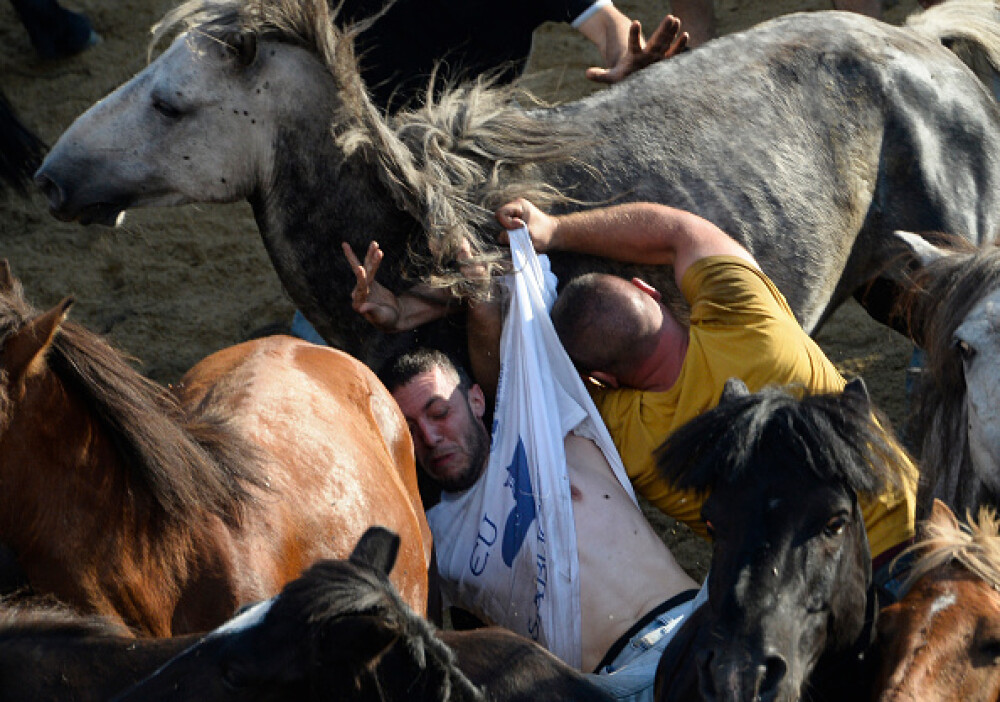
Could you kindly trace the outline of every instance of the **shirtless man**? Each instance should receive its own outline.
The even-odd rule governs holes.
[[[606,457],[593,441],[570,433],[564,441],[578,551],[582,671],[598,673],[591,679],[618,699],[651,700],[656,667],[663,649],[683,620],[704,598],[695,599],[698,586],[681,568],[616,477]],[[379,375],[401,407],[410,427],[418,465],[447,492],[457,493],[472,488],[483,475],[489,459],[489,435],[482,421],[488,403],[483,389],[445,355],[437,351],[419,350],[388,361]],[[448,298],[423,287],[397,297],[374,281],[383,254],[373,241],[362,265],[347,245],[343,250],[355,271],[357,284],[353,294],[353,307],[383,331],[401,331],[449,314]],[[497,303],[469,303],[470,354],[494,390],[500,329]],[[505,611],[485,612],[478,602],[456,601],[457,605],[503,627]],[[465,275],[476,276],[480,271],[466,268]]]
[[[652,699],[653,679],[660,655],[671,635],[694,606],[698,585],[684,572],[615,477],[602,451],[590,440],[569,433],[565,445],[577,534],[583,654],[582,670],[600,672],[591,679],[620,699]],[[423,349],[392,359],[379,374],[406,416],[414,442],[418,465],[446,491],[457,492],[471,488],[486,470],[489,452],[489,436],[482,420],[487,405],[483,390],[441,352]],[[476,603],[458,602],[461,607],[483,615]],[[501,616],[483,617],[504,626]]]

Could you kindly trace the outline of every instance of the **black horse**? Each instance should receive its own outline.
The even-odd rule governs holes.
[[[611,701],[583,676],[529,640],[496,628],[464,632],[438,632],[425,620],[414,614],[398,596],[387,577],[395,561],[400,538],[385,529],[373,527],[362,536],[349,559],[320,561],[276,597],[248,609],[119,698],[117,702],[169,700],[239,700],[247,702],[293,699],[305,702],[334,699],[421,702],[522,702],[552,700]]]
[[[0,90],[0,193],[5,186],[24,193],[35,171],[40,166],[45,150],[45,144],[20,121],[4,93]]]
[[[657,672],[657,700],[741,700],[857,699],[871,675],[863,655],[873,641],[877,609],[869,546],[857,494],[879,495],[903,470],[895,444],[874,420],[868,396],[862,381],[853,381],[843,393],[798,398],[773,387],[751,396],[740,380],[730,380],[719,406],[692,421],[667,440],[657,457],[663,475],[679,487],[710,493],[702,509],[714,543],[707,604],[698,609],[665,652]]]
[[[0,604],[0,702],[23,702],[27,700],[58,700],[62,702],[106,702],[110,697],[142,680],[171,658],[198,640],[199,635],[156,639],[139,639],[119,624],[97,616],[83,616],[49,599],[30,598],[26,600],[6,598]]]

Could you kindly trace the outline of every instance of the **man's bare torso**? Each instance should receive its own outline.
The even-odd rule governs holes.
[[[568,474],[571,484],[579,558],[583,651],[583,671],[593,671],[610,647],[642,616],[664,601],[683,591],[699,586],[682,569],[615,477],[604,455],[592,440],[570,434],[565,441]]]

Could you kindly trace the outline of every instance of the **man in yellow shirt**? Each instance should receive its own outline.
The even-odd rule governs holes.
[[[718,403],[726,379],[739,376],[753,393],[766,385],[793,385],[811,393],[841,391],[846,381],[801,327],[785,300],[748,251],[715,225],[691,213],[654,203],[630,203],[558,216],[548,215],[521,198],[499,208],[496,217],[505,230],[527,225],[537,252],[572,251],[628,262],[672,266],[678,286],[692,309],[690,327],[681,324],[665,306],[658,291],[639,279],[627,280],[604,274],[588,275],[566,284],[552,310],[553,322],[568,353],[581,372],[602,383],[591,391],[637,492],[671,516],[706,535],[700,516],[702,498],[671,487],[658,476],[653,453],[675,429]],[[363,265],[345,248],[359,281],[354,293],[354,309],[386,331],[412,328],[453,311],[443,291],[419,290],[396,297],[373,281],[382,253],[373,241]],[[877,582],[892,595],[898,594],[887,564],[914,536],[916,470],[903,478],[904,488],[862,502]],[[485,388],[496,387],[500,316],[494,304],[469,304],[468,313],[470,352],[475,379]]]
[[[673,488],[659,477],[653,453],[675,429],[717,404],[727,378],[740,377],[753,392],[767,385],[794,385],[810,393],[841,391],[846,381],[798,323],[783,296],[761,270],[749,252],[719,228],[694,214],[652,203],[632,203],[555,217],[545,214],[523,198],[505,205],[496,214],[505,230],[527,225],[537,252],[572,251],[633,263],[673,265],[676,281],[691,310],[690,327],[683,326],[663,303],[658,292],[642,281],[594,273],[567,283],[552,311],[553,322],[569,354],[580,371],[601,382],[592,394],[637,491],[666,513],[705,535],[700,516],[702,498]],[[904,478],[904,487],[862,503],[866,525],[879,584],[886,585],[888,561],[910,541],[914,534],[916,470]]]

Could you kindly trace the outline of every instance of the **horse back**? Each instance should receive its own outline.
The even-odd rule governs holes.
[[[554,122],[568,121],[595,135],[592,144],[576,163],[546,164],[547,179],[581,202],[651,200],[694,212],[713,222],[744,245],[783,292],[803,326],[810,332],[855,290],[873,278],[896,250],[892,231],[947,231],[978,243],[993,238],[1000,222],[1000,118],[994,99],[971,70],[940,44],[915,32],[846,13],[815,12],[782,17],[643,70],[622,83],[565,106],[533,113]],[[590,259],[560,260],[556,256],[552,266],[562,279],[605,264]]]
[[[198,634],[171,638],[139,639],[86,620],[70,620],[64,625],[52,622],[32,621],[32,614],[28,612],[0,627],[0,702],[28,700],[73,700],[77,702],[103,702],[117,693],[134,685],[200,638]]]
[[[474,685],[484,690],[486,699],[492,702],[532,702],[544,700],[574,700],[580,702],[608,702],[611,698],[577,671],[534,642],[499,627],[490,627],[468,631],[441,631],[437,634],[455,653],[459,667]]]
[[[345,353],[281,335],[250,341],[215,353],[194,366],[173,389],[181,404],[192,411],[226,416],[235,428],[260,448],[268,489],[258,497],[262,510],[235,535],[239,553],[250,543],[263,550],[278,564],[276,579],[264,588],[274,592],[318,558],[346,558],[366,528],[379,523],[402,536],[399,564],[392,579],[407,602],[422,613],[426,604],[430,534],[419,499],[412,448],[404,420],[388,392],[368,369]]]

